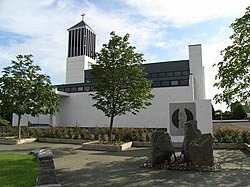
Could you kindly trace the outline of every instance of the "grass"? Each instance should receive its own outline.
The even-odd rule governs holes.
[[[0,187],[21,187],[19,186],[26,187],[31,187],[35,186],[38,173],[38,164],[35,156],[33,155],[24,154],[10,153],[0,153]]]

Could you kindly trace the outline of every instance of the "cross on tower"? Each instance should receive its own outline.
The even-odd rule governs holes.
[[[82,21],[84,21],[84,18],[85,14],[83,12],[81,16],[82,16]]]

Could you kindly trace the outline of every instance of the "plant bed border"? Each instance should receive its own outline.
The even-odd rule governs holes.
[[[0,144],[11,145],[16,145],[23,144],[32,143],[36,141],[38,139],[34,138],[28,138],[18,139],[11,137],[7,138],[0,138]]]
[[[246,143],[242,144],[236,143],[214,143],[213,145],[214,149],[247,149],[250,153],[250,145]],[[151,142],[142,142],[134,141],[133,143],[133,147],[149,147],[151,146]],[[173,142],[173,147],[177,149],[182,148],[182,142]]]
[[[119,145],[110,145],[100,144],[96,144],[100,141],[91,141],[93,142],[88,142],[84,143],[81,145],[81,149],[85,150],[89,150],[106,151],[116,151],[114,152],[124,151],[132,147],[132,143],[134,142],[127,142],[123,144]]]
[[[244,143],[244,146],[246,150],[248,150],[249,153],[250,151],[250,145],[246,143]]]
[[[244,149],[245,147],[245,145],[244,144],[234,143],[214,143],[213,145],[214,149]]]

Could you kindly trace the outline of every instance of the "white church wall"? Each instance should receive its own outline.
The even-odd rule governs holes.
[[[175,87],[174,89],[170,87],[166,88],[156,88],[151,91],[155,96],[152,102],[152,105],[143,110],[135,116],[131,114],[128,114],[124,116],[117,116],[115,119],[115,127],[138,127],[161,128],[167,128],[168,115],[169,106],[169,102],[174,101],[179,101],[192,100],[192,94],[191,89],[193,89],[190,86],[186,87]],[[60,105],[60,113],[56,117],[58,125],[63,126],[78,126],[89,127],[104,126],[109,124],[109,119],[106,118],[103,113],[92,106],[94,102],[93,102],[91,97],[88,92],[84,92],[80,93],[71,93],[70,97],[66,97],[62,98]]]
[[[155,96],[152,102],[152,106],[147,107],[147,109],[142,109],[137,115],[133,115],[129,113],[127,115],[119,116],[115,117],[114,127],[156,128],[167,128],[169,132],[169,103],[174,101],[175,102],[183,102],[190,101],[194,102],[193,97],[192,86],[185,87],[176,87],[156,88],[151,91]],[[92,100],[90,95],[89,97],[89,92],[83,92],[81,93],[71,93],[69,97],[63,97],[60,106],[60,112],[56,117],[56,124],[60,126],[69,126],[76,127],[74,126],[85,127],[101,127],[105,126],[108,127],[109,123],[109,119],[104,116],[103,112],[98,110],[92,106],[94,102]],[[172,141],[182,141],[183,136],[172,136]],[[196,115],[200,115],[199,113]]]
[[[26,115],[22,115],[21,118],[21,123],[20,121],[21,126],[27,126],[29,122],[33,124],[39,125],[40,124],[45,124],[49,125],[50,123],[50,115],[42,115],[36,116]],[[17,126],[18,124],[18,116],[15,114],[13,114],[12,122],[12,126]]]
[[[196,44],[198,45],[189,45],[189,56],[190,70],[190,74],[193,75],[194,79],[194,98],[198,100],[199,99],[205,99],[205,84],[204,73],[204,69],[202,65],[202,49],[201,44]]]
[[[97,61],[87,56],[84,56],[84,70],[86,70],[91,69],[91,65],[95,64],[96,62]]]
[[[76,56],[78,57],[73,57],[67,58],[66,76],[66,82],[67,84],[76,83],[83,83],[84,81],[84,56]]]

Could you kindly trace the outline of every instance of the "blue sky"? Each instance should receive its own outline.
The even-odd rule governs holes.
[[[107,43],[109,38],[109,32],[114,31],[119,35],[130,34],[130,40],[132,45],[136,46],[138,52],[142,52],[147,62],[155,62],[173,60],[188,59],[188,45],[193,44],[202,44],[203,58],[203,64],[205,68],[206,88],[206,94],[208,99],[212,99],[214,95],[218,90],[212,86],[215,82],[214,77],[217,70],[211,66],[220,60],[220,51],[226,47],[231,43],[229,36],[233,33],[229,26],[235,19],[244,15],[245,9],[249,4],[249,0],[191,0],[187,1],[183,0],[44,0],[40,1],[32,0],[0,0],[0,70],[10,64],[18,54],[33,54],[34,62],[42,68],[42,72],[51,76],[53,84],[58,84],[65,83],[66,58],[67,44],[67,29],[81,21],[81,15],[83,11],[86,14],[85,19],[86,23],[93,28],[97,35],[97,51],[101,48],[103,43]]]

